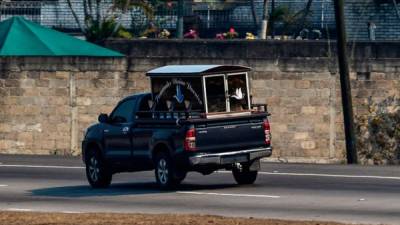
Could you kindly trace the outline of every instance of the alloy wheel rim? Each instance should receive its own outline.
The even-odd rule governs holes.
[[[89,167],[89,174],[92,181],[96,182],[98,179],[99,170],[98,163],[98,162],[94,155],[90,160]]]
[[[160,159],[158,165],[158,169],[157,173],[160,183],[165,184],[168,182],[168,172],[167,163],[165,159]]]

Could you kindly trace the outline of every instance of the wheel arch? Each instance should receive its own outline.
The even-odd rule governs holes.
[[[159,142],[155,144],[154,144],[151,151],[151,155],[153,162],[155,157],[158,153],[163,152],[164,152],[170,155],[171,155],[172,150],[171,149],[169,145],[167,144],[169,143],[163,142]]]
[[[92,151],[96,151],[100,153],[100,157],[104,158],[103,157],[103,153],[101,145],[95,141],[92,141],[88,142],[85,146],[84,151],[81,153],[83,154],[82,157],[85,162],[85,160],[87,155]]]

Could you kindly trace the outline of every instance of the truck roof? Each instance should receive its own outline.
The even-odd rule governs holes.
[[[237,73],[240,72],[247,72],[251,70],[249,67],[242,66],[224,65],[169,65],[167,66],[159,67],[152,70],[146,73],[146,76],[154,77],[158,77],[185,76],[201,76],[213,74]]]

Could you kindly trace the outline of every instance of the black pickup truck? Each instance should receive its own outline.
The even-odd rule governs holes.
[[[256,180],[261,158],[270,156],[272,152],[270,128],[266,105],[251,105],[248,73],[251,68],[238,66],[202,65],[178,65],[161,67],[148,72],[151,83],[151,93],[138,94],[127,97],[120,101],[110,115],[100,114],[98,123],[88,128],[82,143],[82,152],[83,160],[86,165],[86,174],[91,187],[98,188],[109,186],[114,173],[154,170],[157,182],[162,189],[173,188],[183,180],[188,172],[195,171],[206,175],[221,169],[231,170],[235,179],[238,184],[252,184]]]

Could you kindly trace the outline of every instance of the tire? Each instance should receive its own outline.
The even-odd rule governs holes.
[[[162,190],[168,190],[176,188],[185,177],[187,173],[183,173],[183,175],[179,176],[176,175],[175,167],[172,162],[172,161],[167,153],[161,152],[156,155],[155,160],[155,175],[157,183]]]
[[[100,156],[99,152],[97,151],[91,151],[87,156],[85,161],[86,167],[86,176],[89,183],[93,188],[106,188],[110,186],[112,178],[112,174],[109,170]]]
[[[177,171],[175,171],[175,178],[177,183],[180,184],[186,177],[187,173],[188,172],[184,171],[177,173]]]
[[[242,164],[243,167],[241,171],[239,169],[235,168],[232,169],[232,173],[235,180],[239,185],[245,185],[252,184],[256,181],[258,173],[258,171],[251,171],[249,170],[249,166],[245,166]]]

